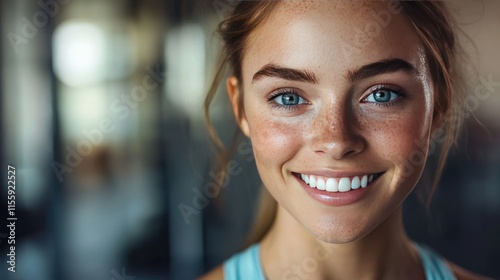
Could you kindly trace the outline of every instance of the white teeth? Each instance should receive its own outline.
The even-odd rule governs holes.
[[[361,188],[365,188],[374,180],[374,176],[372,173],[371,175],[355,176],[352,179],[348,177],[344,177],[339,179],[335,178],[327,178],[311,175],[300,174],[300,178],[307,184],[312,188],[316,188],[319,190],[325,190],[329,192],[346,192],[352,189],[353,190]]]
[[[316,180],[314,176],[310,176],[309,186],[313,188],[317,187],[316,186]]]
[[[358,176],[355,176],[352,180],[351,185],[351,189],[358,189],[360,186],[360,180]]]
[[[339,186],[338,184],[339,192],[346,192],[350,190],[351,189],[351,185],[349,179],[349,178],[344,177],[339,180]]]
[[[326,191],[331,192],[338,192],[338,183],[336,179],[332,178],[328,178],[326,184]]]
[[[368,181],[367,177],[369,176],[366,175],[362,176],[362,178],[360,184],[362,188],[365,188],[367,185],[367,181]]]
[[[324,179],[320,178],[318,178],[316,184],[316,188],[319,190],[325,190],[326,188]]]

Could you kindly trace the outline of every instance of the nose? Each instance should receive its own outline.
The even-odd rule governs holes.
[[[366,146],[366,141],[360,130],[360,125],[358,119],[355,114],[353,109],[340,102],[332,101],[327,106],[323,106],[312,124],[310,133],[311,146],[315,153],[329,157],[337,160],[354,156],[364,150]]]

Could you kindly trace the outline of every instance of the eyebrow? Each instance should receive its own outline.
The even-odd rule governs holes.
[[[415,75],[419,75],[417,68],[410,63],[402,59],[396,58],[379,61],[365,65],[355,70],[351,70],[344,76],[350,83],[354,83],[358,81],[383,74],[392,73],[402,71]],[[305,70],[301,70],[279,66],[273,63],[269,63],[260,68],[253,76],[252,83],[264,77],[274,77],[292,81],[306,82],[315,84],[319,83],[317,77],[312,73]]]
[[[265,65],[257,71],[254,75],[252,79],[252,83],[264,77],[274,77],[292,81],[306,82],[316,84],[318,83],[318,79],[314,74],[309,72],[306,70],[299,70],[290,68],[282,67],[272,63],[270,63]]]
[[[350,83],[354,83],[357,81],[365,79],[379,75],[388,73],[392,73],[402,71],[415,75],[419,75],[417,68],[410,63],[402,59],[396,58],[394,59],[388,59],[365,65],[353,71],[348,71],[345,77]]]

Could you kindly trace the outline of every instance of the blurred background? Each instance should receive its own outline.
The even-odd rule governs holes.
[[[210,183],[214,152],[203,119],[203,99],[213,76],[220,43],[214,35],[215,28],[235,0],[184,1],[128,0],[103,1],[93,0],[12,0],[0,2],[1,35],[0,40],[0,132],[1,180],[0,279],[86,279],[191,279],[220,263],[242,247],[256,209],[260,183],[248,140],[242,139],[234,159],[235,171],[219,199],[215,199]],[[500,105],[500,0],[468,1],[451,1],[460,26],[472,40],[477,48],[464,39],[464,44],[479,71],[479,77],[470,86],[468,103],[475,116],[468,117],[459,148],[452,153],[429,214],[413,194],[405,204],[405,221],[409,235],[417,241],[428,244],[449,259],[468,269],[499,279],[500,273]],[[16,273],[8,272],[7,215],[7,165],[16,167]],[[221,92],[213,107],[213,121],[224,142],[229,143],[235,126],[225,95]],[[431,179],[424,177],[421,183],[426,184]]]

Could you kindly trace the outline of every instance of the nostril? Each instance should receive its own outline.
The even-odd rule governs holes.
[[[352,155],[356,153],[355,150],[349,150],[351,151],[347,151],[344,155],[344,157],[347,157]]]
[[[311,147],[316,153],[336,159],[340,159],[344,157],[351,157],[365,149],[366,141],[355,122],[350,122],[347,124],[336,117],[334,121],[330,116],[330,121],[327,128],[325,123],[317,124],[318,129],[314,129],[309,136]]]
[[[314,148],[315,153],[320,154],[323,156],[327,156],[337,160],[348,157],[352,157],[361,152],[365,149],[366,143],[363,138],[356,137],[356,138],[343,139],[342,141],[337,140],[335,141],[329,141],[329,143],[324,142],[316,146],[315,150]]]

